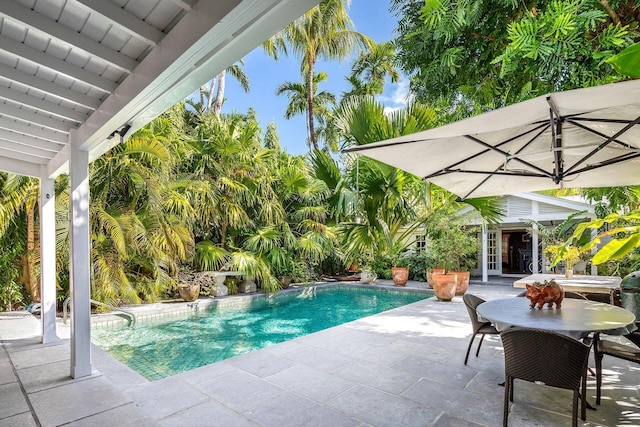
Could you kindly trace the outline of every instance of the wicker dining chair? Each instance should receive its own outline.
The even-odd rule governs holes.
[[[577,427],[578,405],[579,396],[581,399],[581,419],[586,421],[586,371],[590,347],[575,339],[552,331],[513,327],[500,333],[504,349],[505,365],[505,386],[503,420],[503,426],[508,426],[509,401],[513,402],[514,386],[514,379],[519,379],[573,391],[572,426]]]
[[[600,404],[601,400],[602,374],[602,359],[606,355],[618,358],[640,364],[640,333],[638,330],[624,336],[628,339],[633,342],[636,346],[624,344],[604,339],[600,339],[600,334],[596,334],[594,348],[594,357],[596,365],[596,404]]]
[[[472,325],[473,333],[468,346],[464,362],[467,366],[468,358],[475,338],[479,333],[481,336],[476,353],[477,358],[484,338],[487,334],[497,335],[499,333],[491,323],[486,321],[480,321],[476,310],[478,305],[486,301],[483,299],[468,293],[463,294],[463,300],[467,309]]]

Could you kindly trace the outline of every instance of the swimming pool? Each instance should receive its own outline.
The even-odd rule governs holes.
[[[159,379],[318,331],[430,297],[432,293],[400,291],[347,286],[328,287],[306,288],[301,291],[253,298],[246,307],[214,305],[196,311],[187,318],[167,322],[139,323],[136,328],[93,328],[91,341],[149,380]]]

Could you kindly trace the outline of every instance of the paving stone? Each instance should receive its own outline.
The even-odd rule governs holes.
[[[0,385],[0,419],[24,413],[30,411],[19,384],[17,381],[11,383]]]
[[[349,427],[362,425],[361,422],[303,397],[290,393],[286,393],[276,398],[261,402],[261,404],[249,411],[245,412],[245,415],[250,418],[258,425],[266,427],[296,426],[321,427]],[[287,408],[281,411],[274,411],[275,407]]]
[[[129,403],[110,410],[105,411],[95,415],[87,417],[65,425],[65,427],[86,427],[107,426],[116,424],[113,420],[117,420],[117,427],[146,427],[159,426],[159,423],[143,413],[139,407],[132,403]]]
[[[37,424],[33,418],[31,412],[24,413],[5,418],[0,419],[0,427],[37,427]]]
[[[286,370],[270,376],[265,379],[279,386],[285,390],[297,393],[320,403],[324,403],[336,396],[353,387],[355,383],[307,366],[299,364],[298,363]]]
[[[242,415],[230,409],[218,402],[210,400],[165,418],[160,421],[160,425],[175,427],[189,427],[215,425],[222,426],[245,427],[256,427],[257,425]]]
[[[78,420],[88,416],[118,407],[131,401],[123,393],[119,391],[105,378],[98,376],[60,386],[30,394],[29,397],[33,407],[37,414],[39,419],[43,426],[56,426]]]
[[[179,412],[196,406],[208,400],[208,397],[202,393],[194,386],[186,383],[175,377],[168,377],[161,380],[151,382],[129,389],[126,393],[135,403],[154,419],[158,420]]]
[[[389,394],[363,386],[357,386],[329,402],[329,406],[347,415],[374,426],[383,427],[397,427],[426,426],[430,425],[440,413],[440,410],[425,405],[421,405],[405,398]]]

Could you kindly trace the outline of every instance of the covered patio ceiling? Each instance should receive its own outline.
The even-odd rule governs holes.
[[[75,132],[76,149],[89,152],[89,159],[93,160],[195,90],[203,83],[231,65],[315,5],[319,0],[10,0],[0,2],[0,170],[28,176],[53,178],[69,171],[70,133]]]

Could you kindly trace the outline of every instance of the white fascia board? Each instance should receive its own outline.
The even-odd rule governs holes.
[[[572,210],[579,211],[586,210],[590,213],[594,213],[594,206],[589,204],[560,198],[541,194],[533,193],[520,193],[512,195],[512,196],[540,202],[541,203],[557,206]]]
[[[200,1],[195,6],[105,101],[98,110],[93,113],[78,130],[79,149],[94,151],[112,133],[127,123],[133,125],[132,119],[136,118],[135,125],[129,133],[144,125],[198,88],[202,83],[229,66],[318,3],[318,0],[288,0],[254,1],[227,0],[218,2]],[[222,43],[226,47],[224,56],[215,56],[216,50]],[[99,156],[105,151],[97,150],[90,154],[93,159]],[[241,20],[236,26],[234,21],[227,23],[232,19]]]
[[[0,170],[15,174],[37,178],[41,177],[40,176],[40,165],[35,163],[18,160],[13,158],[9,158],[0,156]]]

